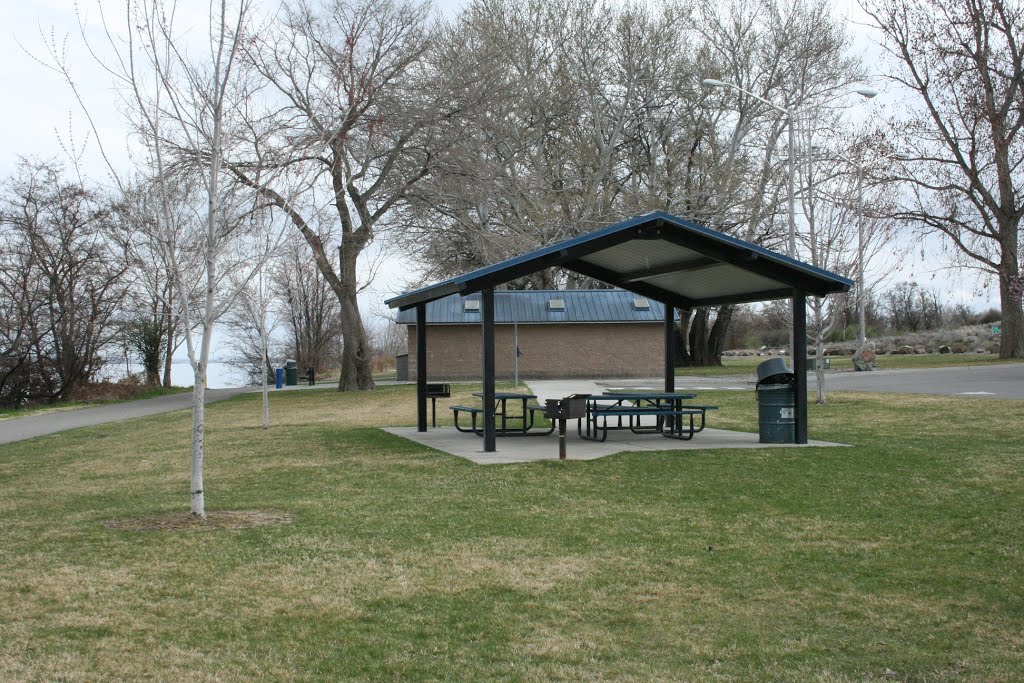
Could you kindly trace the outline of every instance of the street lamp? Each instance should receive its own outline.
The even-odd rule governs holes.
[[[789,157],[788,164],[788,193],[789,233],[788,256],[794,259],[796,255],[795,200],[795,119],[796,111],[795,107],[784,108],[768,100],[738,86],[733,84],[714,79],[703,79],[702,84],[707,87],[722,88],[730,88],[750,96],[787,116]]]
[[[722,88],[731,88],[754,98],[787,116],[789,157],[788,164],[789,244],[787,255],[792,258],[796,258],[795,221],[795,122],[796,107],[785,108],[736,85],[715,79],[703,79],[702,84],[707,87]],[[868,99],[875,97],[878,92],[874,89],[866,87],[857,89],[852,92]]]
[[[730,88],[754,98],[787,116],[789,157],[788,164],[788,191],[789,237],[788,257],[796,259],[795,194],[795,125],[796,107],[785,108],[736,85],[715,79],[705,79],[701,82],[705,87],[722,88]],[[859,204],[858,217],[859,247],[858,268],[859,274],[858,278],[859,294],[858,300],[860,321],[860,345],[864,345],[865,339],[863,296],[863,257],[864,251],[863,238],[861,184],[861,166],[857,163]],[[874,88],[863,87],[851,91],[867,99],[873,98],[878,94]],[[790,344],[792,354],[794,341],[791,335]]]
[[[857,299],[859,328],[858,333],[858,349],[863,348],[866,343],[865,286],[864,270],[865,250],[865,241],[863,219],[863,165],[859,155],[855,161],[843,153],[835,153],[836,157],[854,165],[857,175],[857,191],[858,203],[857,218],[858,240],[858,273],[857,277],[858,293]]]

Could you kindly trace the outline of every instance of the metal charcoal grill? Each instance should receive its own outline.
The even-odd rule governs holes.
[[[566,456],[566,421],[572,419],[581,419],[585,417],[587,412],[587,400],[591,394],[574,394],[561,399],[546,399],[545,404],[545,417],[558,422],[559,442],[559,459],[564,460]]]
[[[451,394],[450,384],[442,383],[427,383],[425,396],[431,399],[432,411],[432,426],[436,428],[436,398],[449,398]]]

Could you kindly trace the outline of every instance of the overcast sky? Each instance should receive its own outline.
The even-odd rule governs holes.
[[[70,155],[78,154],[83,172],[92,180],[103,182],[106,175],[94,141],[89,139],[88,127],[66,84],[27,54],[24,49],[45,59],[47,42],[53,37],[60,46],[67,34],[69,59],[109,152],[127,166],[126,133],[109,79],[90,59],[78,34],[74,0],[4,0],[0,5],[0,25],[5,29],[0,39],[5,59],[0,62],[0,80],[3,84],[4,105],[0,110],[0,172],[5,178],[13,170],[19,155],[54,157],[66,162]],[[961,275],[944,270],[938,242],[924,245],[926,258],[922,261],[920,249],[904,262],[895,282],[912,278],[926,286],[939,288],[948,304],[963,303],[975,309],[998,305],[998,293],[990,286],[986,292],[976,274]],[[870,68],[877,73],[879,52],[864,25],[864,16],[854,0],[835,0],[837,14],[848,19],[855,38],[855,49],[865,57]],[[364,296],[363,306],[366,312],[380,308],[381,299],[401,289],[407,266],[394,258],[381,272],[372,288]],[[882,91],[875,100],[857,105],[858,114],[869,117],[891,105],[894,96],[879,77],[870,84]],[[200,29],[209,4],[202,0],[182,0],[186,17],[195,17],[195,23]],[[83,0],[82,5],[90,26],[99,27],[99,14],[95,0]],[[116,19],[123,10],[122,1],[105,0],[104,6]],[[459,0],[447,0],[434,5],[450,13],[463,3]],[[91,37],[102,41],[102,36],[95,32]]]

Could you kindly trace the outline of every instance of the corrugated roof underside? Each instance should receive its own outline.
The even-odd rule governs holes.
[[[623,290],[503,290],[495,292],[495,323],[610,322],[663,322],[664,310],[663,304]],[[474,294],[464,298],[457,295],[452,295],[427,303],[427,323],[432,324],[467,324],[478,323],[482,320],[480,311],[466,311],[464,301],[469,300],[480,300],[480,294]],[[415,309],[408,309],[399,313],[398,320],[399,324],[415,324]],[[551,310],[548,302],[552,299],[562,299],[565,303],[565,310]],[[636,308],[633,302],[638,299],[649,302],[649,308]]]
[[[645,272],[672,265],[679,265],[680,269],[675,272],[644,277],[642,281],[693,300],[761,292],[786,288],[785,284],[722,261],[711,264],[700,253],[664,240],[638,241],[626,243],[588,255],[581,260],[621,274],[627,273],[640,276]],[[686,270],[686,262],[695,264],[694,270]]]

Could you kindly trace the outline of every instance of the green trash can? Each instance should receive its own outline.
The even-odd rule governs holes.
[[[764,384],[757,387],[758,410],[759,416],[759,443],[795,443],[795,386],[786,382],[785,384]]]
[[[298,383],[298,375],[297,362],[294,360],[287,360],[285,367],[285,384],[288,386],[296,386]]]
[[[796,426],[795,422],[796,406],[795,375],[787,369],[781,359],[774,359],[758,366],[758,380],[756,388],[759,418],[759,443],[796,443]]]

